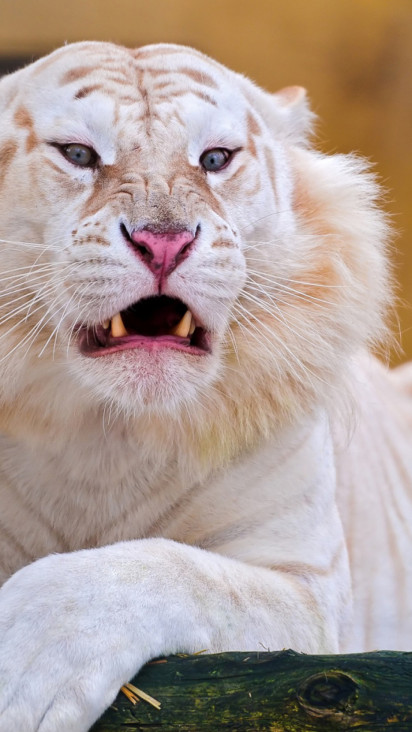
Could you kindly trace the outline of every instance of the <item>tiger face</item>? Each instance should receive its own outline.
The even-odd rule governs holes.
[[[380,243],[385,236],[385,223],[370,203],[377,190],[359,162],[340,157],[328,158],[309,150],[305,137],[312,120],[302,90],[296,86],[270,96],[244,78],[192,49],[158,44],[133,51],[103,43],[81,43],[66,47],[0,82],[1,142],[0,265],[6,279],[1,296],[0,353],[4,398],[14,390],[31,399],[42,372],[95,405],[112,404],[126,413],[200,413],[210,402],[259,404],[259,415],[294,412],[334,389],[347,358],[381,331],[383,307],[387,299],[387,273]]]

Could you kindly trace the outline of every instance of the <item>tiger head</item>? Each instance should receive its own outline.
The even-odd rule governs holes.
[[[384,246],[388,226],[374,203],[379,192],[363,161],[351,156],[323,156],[307,143],[313,118],[301,87],[290,87],[271,95],[243,77],[193,49],[163,43],[132,50],[106,43],[70,44],[0,82],[0,247],[0,394],[5,410],[47,414],[110,408],[123,415],[184,416],[193,424],[224,417],[243,431],[268,428],[272,423],[336,398],[352,356],[383,334],[384,310],[390,297]]]

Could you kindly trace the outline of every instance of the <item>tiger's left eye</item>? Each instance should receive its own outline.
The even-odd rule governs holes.
[[[200,157],[200,163],[204,169],[209,172],[216,172],[224,168],[227,164],[232,156],[232,152],[230,150],[223,148],[216,148],[209,150],[205,151]]]
[[[80,167],[93,167],[97,161],[97,153],[91,147],[76,143],[72,143],[67,145],[62,146],[61,150],[64,156],[71,162]]]

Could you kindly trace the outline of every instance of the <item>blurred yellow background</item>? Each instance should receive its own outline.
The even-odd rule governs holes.
[[[399,307],[402,355],[393,357],[396,362],[412,356],[412,209],[410,202],[412,163],[412,0],[250,0],[69,0],[0,0],[0,58],[36,57],[64,43],[86,39],[107,40],[131,46],[163,41],[193,45],[234,69],[244,73],[269,90],[292,84],[299,84],[308,88],[314,110],[319,115],[318,146],[328,152],[356,150],[376,162],[376,168],[388,192],[386,206],[393,215],[398,234],[394,256],[401,287],[398,295],[405,303]]]

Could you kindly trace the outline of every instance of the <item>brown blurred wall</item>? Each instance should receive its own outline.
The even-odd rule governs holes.
[[[401,287],[399,294],[405,303],[399,307],[401,339],[404,353],[399,358],[412,357],[412,207],[410,200],[412,167],[412,0],[243,0],[53,0],[0,0],[0,57],[36,57],[64,43],[86,39],[107,40],[133,46],[162,41],[193,45],[231,67],[248,75],[271,91],[289,84],[300,84],[308,88],[314,109],[321,119],[318,129],[318,145],[327,152],[356,150],[377,163],[377,169],[388,191],[386,207],[393,215],[398,234],[394,256]]]

